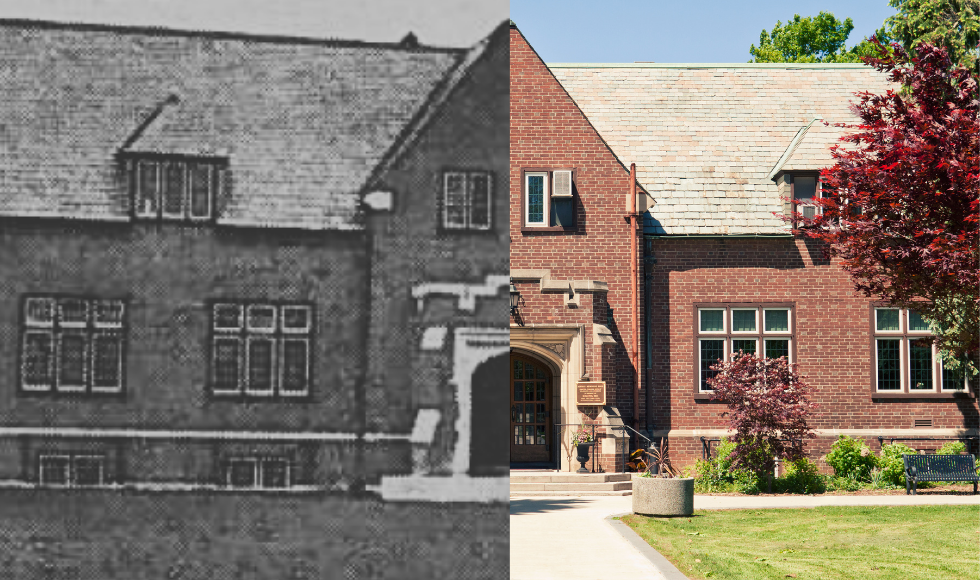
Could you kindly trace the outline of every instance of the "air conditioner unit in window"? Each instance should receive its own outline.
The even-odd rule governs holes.
[[[553,172],[553,184],[551,197],[555,198],[572,198],[572,171],[568,170],[557,170]]]
[[[817,207],[810,205],[804,205],[801,212],[804,218],[808,219],[812,219],[816,216],[817,212]]]

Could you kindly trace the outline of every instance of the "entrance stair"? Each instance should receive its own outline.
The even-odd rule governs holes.
[[[632,494],[631,473],[596,473],[582,474],[543,470],[510,470],[510,497],[555,496],[626,496]]]

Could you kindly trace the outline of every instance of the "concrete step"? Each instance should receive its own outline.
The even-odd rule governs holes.
[[[620,491],[591,491],[587,492],[575,491],[521,491],[519,492],[511,491],[510,498],[554,496],[565,497],[580,497],[603,496],[632,496],[632,490],[622,490]]]
[[[510,478],[511,484],[520,483],[580,483],[585,484],[619,482],[631,482],[631,474],[627,473],[606,473],[586,474],[562,473],[552,472],[523,473],[511,472]]]
[[[632,489],[632,482],[626,481],[624,482],[584,483],[583,482],[571,483],[517,483],[511,482],[510,489],[511,493],[527,491],[579,491],[583,492],[600,491],[628,491]]]

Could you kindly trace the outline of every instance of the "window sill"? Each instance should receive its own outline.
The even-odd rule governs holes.
[[[970,391],[962,392],[938,392],[909,393],[905,392],[897,393],[873,392],[871,396],[872,399],[897,400],[922,399],[940,399],[944,400],[961,399],[975,399],[975,395]]]
[[[560,233],[563,232],[574,232],[576,227],[572,226],[566,227],[562,226],[558,227],[531,227],[523,226],[521,229],[522,233],[554,232]]]
[[[720,403],[724,404],[724,401],[720,400],[711,400],[712,394],[703,392],[698,392],[693,395],[695,401],[700,401]]]

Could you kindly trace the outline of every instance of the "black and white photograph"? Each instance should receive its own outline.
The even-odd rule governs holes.
[[[509,58],[508,1],[328,2],[58,0],[40,3],[0,1],[0,577],[16,579],[341,579],[503,579],[509,576]]]

